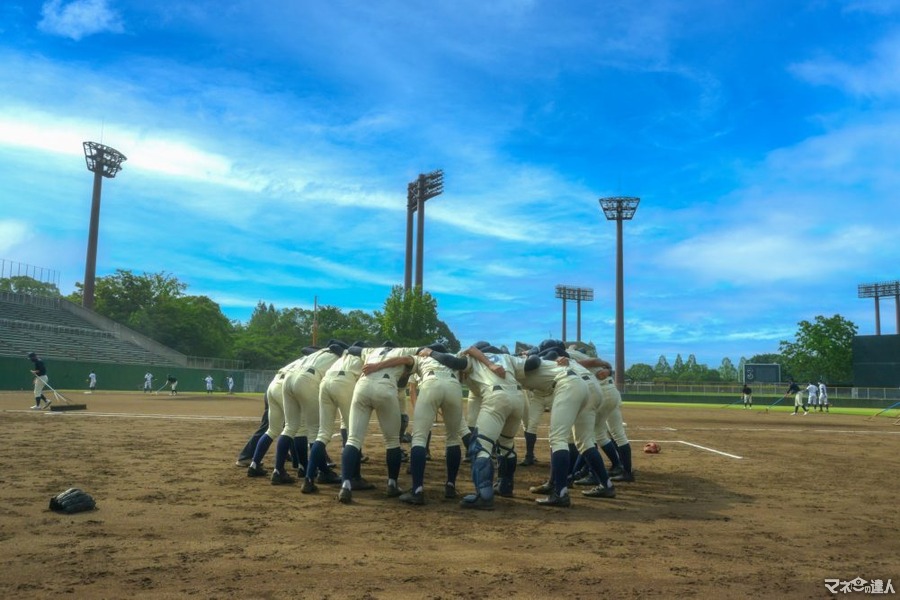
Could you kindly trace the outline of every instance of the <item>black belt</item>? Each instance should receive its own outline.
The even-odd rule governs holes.
[[[390,379],[390,375],[389,374],[385,374],[381,377],[384,379]]]
[[[433,370],[429,370],[425,375],[426,377],[431,376],[436,376],[436,372]],[[455,373],[450,372],[449,375],[451,378],[456,379],[456,377]]]
[[[306,371],[306,372],[311,374],[315,374],[316,372],[314,368],[308,368]]]
[[[587,375],[583,375],[581,378],[586,381],[587,381],[591,379],[591,377]]]
[[[338,376],[342,376],[345,375],[345,371],[338,371],[337,374]]]
[[[566,371],[566,375],[569,376],[574,376],[576,375],[575,371],[570,369]]]
[[[493,385],[492,391],[499,391],[503,389],[503,386],[501,385],[495,385],[494,387]],[[517,390],[521,390],[522,389],[520,385],[517,385],[516,388]]]

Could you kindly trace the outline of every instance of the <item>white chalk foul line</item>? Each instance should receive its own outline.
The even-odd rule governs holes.
[[[743,457],[714,449],[696,444],[682,440],[675,440],[675,442],[713,453],[732,458],[739,460],[744,458]]]

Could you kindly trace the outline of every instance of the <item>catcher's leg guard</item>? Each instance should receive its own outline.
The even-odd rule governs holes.
[[[494,495],[493,484],[493,472],[494,470],[492,458],[483,456],[474,459],[472,467],[473,479],[478,496],[487,501],[492,500]]]

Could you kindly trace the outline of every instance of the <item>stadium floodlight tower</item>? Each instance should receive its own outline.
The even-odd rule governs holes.
[[[121,168],[121,164],[127,159],[123,154],[112,148],[96,142],[83,142],[84,151],[88,170],[94,173],[93,191],[83,293],[83,307],[93,310],[96,267],[96,261],[102,178],[114,178]]]
[[[567,327],[566,304],[568,300],[572,300],[576,301],[577,313],[576,322],[577,328],[576,341],[581,342],[581,301],[592,301],[594,297],[592,288],[585,288],[562,285],[556,285],[555,298],[562,299],[562,341],[567,343]]]
[[[615,337],[615,384],[619,391],[624,391],[624,302],[623,269],[623,221],[632,219],[637,209],[640,199],[636,197],[608,197],[599,199],[602,210],[607,220],[615,220],[617,225],[616,283],[616,314]]]
[[[421,289],[423,285],[424,226],[424,205],[427,200],[442,194],[443,190],[443,170],[438,170],[425,174],[420,174],[416,181],[408,183],[407,204],[406,264],[405,266],[404,289],[409,290],[411,286],[412,272],[411,264],[412,254],[412,230],[413,224],[412,213],[417,211],[416,254],[416,278],[415,285]]]

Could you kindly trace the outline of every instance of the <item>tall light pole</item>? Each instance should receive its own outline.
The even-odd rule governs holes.
[[[85,272],[83,294],[83,307],[93,309],[96,267],[96,261],[102,181],[102,177],[113,178],[121,168],[121,163],[125,161],[126,157],[115,149],[96,142],[83,142],[84,151],[88,170],[94,173],[93,191]]]
[[[594,298],[592,288],[585,288],[562,285],[556,285],[555,297],[563,300],[562,311],[562,341],[567,343],[567,329],[566,304],[568,300],[575,300],[577,309],[577,317],[576,321],[577,327],[576,341],[581,342],[581,301],[592,301]]]
[[[602,210],[607,220],[615,220],[617,225],[616,289],[615,361],[615,386],[622,392],[624,388],[624,297],[623,274],[623,221],[632,219],[637,209],[640,199],[635,197],[610,197],[598,199]]]
[[[417,180],[408,184],[407,205],[407,233],[406,260],[404,284],[404,289],[409,291],[411,282],[412,224],[412,213],[417,210],[416,276],[415,285],[422,289],[423,283],[424,231],[424,205],[427,200],[443,193],[443,170],[437,170],[427,174],[420,174]]]

